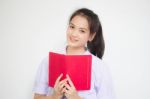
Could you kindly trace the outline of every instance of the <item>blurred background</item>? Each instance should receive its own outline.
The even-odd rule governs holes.
[[[48,52],[54,50],[58,49],[66,43],[66,30],[69,18],[73,11],[77,9],[82,7],[86,7],[92,10],[99,15],[102,24],[103,30],[106,46],[106,48],[103,60],[107,63],[110,69],[114,83],[114,86],[116,95],[116,99],[150,99],[150,33],[150,0],[0,0],[0,99],[33,99],[33,94],[32,90],[34,85],[35,75],[39,64],[44,57],[48,55]]]

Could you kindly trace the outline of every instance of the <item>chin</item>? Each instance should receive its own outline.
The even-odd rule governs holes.
[[[69,47],[75,47],[73,48],[78,47],[78,46],[72,44],[68,44]]]
[[[79,45],[72,43],[68,43],[69,48],[70,47],[75,47],[73,48],[79,47]]]

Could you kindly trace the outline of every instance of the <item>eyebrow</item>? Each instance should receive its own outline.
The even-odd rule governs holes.
[[[89,29],[84,28],[80,28],[78,29],[83,29],[87,31]],[[77,26],[75,25],[74,24],[70,22],[69,25]]]

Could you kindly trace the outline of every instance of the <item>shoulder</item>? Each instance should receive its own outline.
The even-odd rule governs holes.
[[[41,60],[40,65],[44,65],[48,64],[49,59],[49,55],[46,56]]]
[[[62,53],[63,55],[64,51],[65,53],[64,48],[58,48],[60,49],[56,49],[50,50],[51,51],[47,52],[47,55],[41,59],[40,66],[40,67],[44,67],[42,66],[47,67],[49,63],[49,57],[50,59],[49,53],[51,52]]]
[[[105,65],[104,61],[96,56],[92,54],[91,53],[92,57],[92,62],[93,66],[97,68],[98,69],[103,68]]]
[[[92,57],[92,68],[100,70],[98,69],[100,69],[104,67],[105,65],[104,61],[101,59],[94,55],[93,55],[89,50],[85,53],[91,55]]]

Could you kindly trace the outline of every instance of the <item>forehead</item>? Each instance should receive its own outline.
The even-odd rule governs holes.
[[[85,17],[80,15],[76,15],[75,18],[74,16],[70,22],[72,24],[80,28],[84,28],[89,30],[89,26],[88,21]]]

